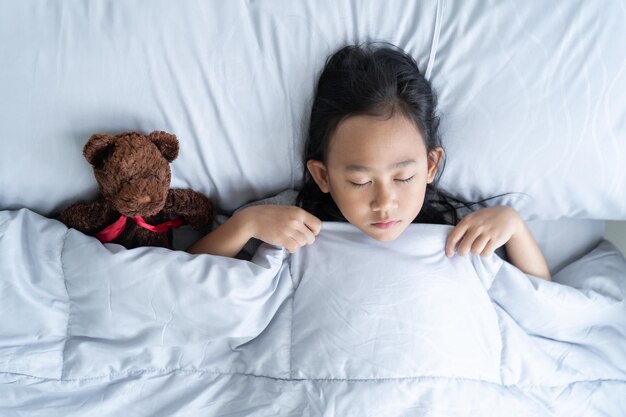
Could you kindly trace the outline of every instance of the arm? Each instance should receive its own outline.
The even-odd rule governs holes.
[[[550,281],[551,277],[547,264],[541,251],[529,230],[524,221],[520,218],[521,222],[518,230],[505,245],[507,254],[510,262],[524,272],[544,279]]]
[[[495,206],[481,209],[469,214],[460,221],[450,233],[447,240],[445,249],[447,256],[452,256],[456,243],[460,241],[457,252],[462,256],[471,251],[482,256],[491,255],[495,249],[505,244],[508,257],[512,264],[524,272],[551,281],[550,273],[544,258],[540,250],[520,215],[510,206]]]
[[[186,251],[192,254],[198,254],[202,253],[230,257],[235,257],[241,251],[244,246],[252,236],[252,235],[245,227],[240,215],[236,214],[224,223],[192,245]]]
[[[180,215],[184,218],[192,228],[201,229],[210,226],[212,220],[214,216],[214,210],[212,202],[208,198],[201,194],[190,189],[171,189],[168,193],[165,204],[163,208],[163,212],[172,216]]]
[[[109,225],[106,223],[117,219],[112,217],[112,208],[104,199],[100,198],[93,203],[78,202],[65,209],[59,214],[58,219],[68,227],[73,228],[85,234],[94,234],[101,230],[103,227]]]
[[[321,221],[301,208],[294,206],[270,205],[258,205],[248,207],[234,214],[230,219],[187,249],[187,252],[195,254],[202,253],[232,257],[236,256],[242,249],[249,239],[255,238],[271,244],[283,247],[292,253],[304,245],[313,243],[321,228]]]

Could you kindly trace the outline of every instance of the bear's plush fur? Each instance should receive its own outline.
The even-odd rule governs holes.
[[[172,242],[172,234],[171,229],[165,232],[149,230],[139,225],[144,220],[148,227],[162,224],[178,218],[173,226],[177,228],[180,219],[195,229],[200,229],[210,226],[214,215],[214,208],[212,203],[207,197],[190,189],[170,189],[171,174],[169,165],[178,155],[179,146],[176,136],[165,132],[155,131],[146,136],[137,132],[128,132],[114,136],[106,134],[94,134],[84,146],[83,155],[92,166],[101,195],[94,203],[78,202],[62,211],[58,217],[65,225],[90,235],[94,235],[104,242],[101,232],[114,223],[123,227],[122,233],[110,242],[122,245],[129,249],[141,246],[157,246],[171,248]],[[124,226],[122,215],[127,217]]]

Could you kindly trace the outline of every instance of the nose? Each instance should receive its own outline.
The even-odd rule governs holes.
[[[375,190],[375,194],[374,198],[371,203],[371,209],[374,211],[386,211],[390,209],[394,209],[398,207],[397,200],[394,192],[389,186],[381,185]]]
[[[137,198],[137,202],[140,204],[146,204],[151,202],[152,200],[150,196],[148,195],[144,195]]]
[[[143,178],[138,178],[123,186],[119,191],[114,203],[117,211],[128,216],[133,216],[140,215],[144,217],[154,215],[162,209],[167,196],[167,192],[161,184],[157,184],[154,180]]]

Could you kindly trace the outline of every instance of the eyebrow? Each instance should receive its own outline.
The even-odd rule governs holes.
[[[347,171],[364,172],[368,172],[372,170],[372,169],[366,166],[356,164],[352,164],[345,167],[346,172]],[[391,165],[389,168],[391,169],[396,168],[401,168],[415,163],[417,162],[413,159],[408,159]]]

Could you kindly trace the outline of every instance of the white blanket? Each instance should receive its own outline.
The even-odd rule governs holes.
[[[604,241],[584,257],[560,271],[551,283],[526,274],[494,255],[446,258],[442,249],[451,226],[413,224],[394,242],[380,244],[346,223],[325,223],[315,243],[290,256],[280,248],[262,245],[251,262],[207,255],[195,255],[158,248],[127,249],[98,241],[25,209],[0,213],[0,416],[40,415],[44,406],[46,416],[265,415],[316,416],[380,415],[511,416],[618,416],[626,414],[626,260],[609,242]]]

